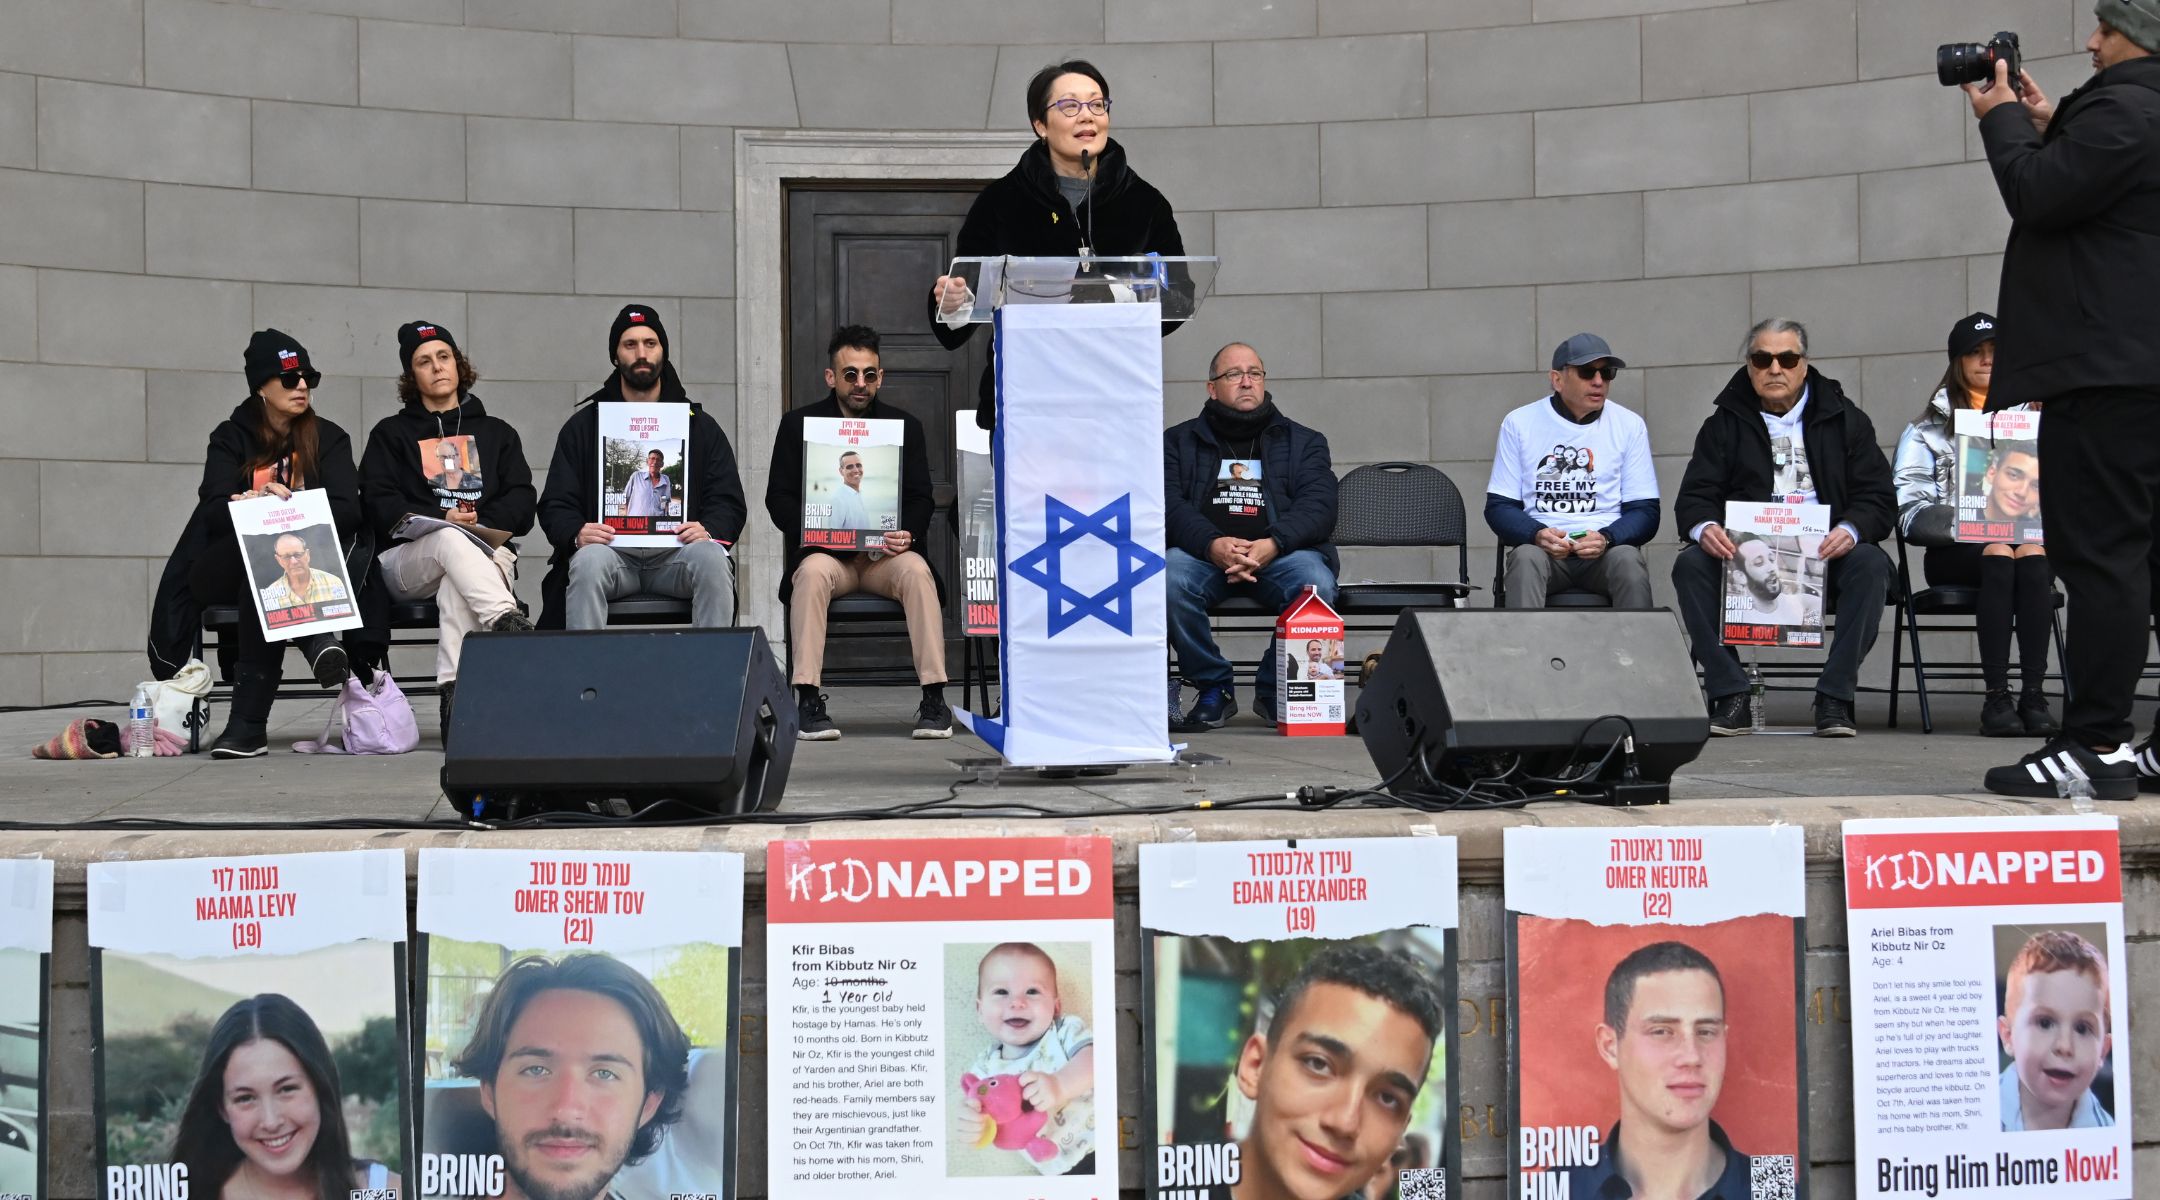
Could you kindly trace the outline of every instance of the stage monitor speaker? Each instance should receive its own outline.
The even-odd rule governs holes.
[[[1549,777],[1594,764],[1632,726],[1639,779],[1662,783],[1699,754],[1709,735],[1706,709],[1677,619],[1669,610],[1521,609],[1416,609],[1401,613],[1373,677],[1363,682],[1357,707],[1358,728],[1376,767],[1396,791],[1432,791],[1436,782],[1458,787],[1516,768],[1518,776]],[[1611,783],[1621,781],[1626,758],[1616,751],[1597,777]]]
[[[773,809],[781,798],[796,742],[798,711],[761,629],[638,629],[474,635],[464,645],[442,776],[443,791],[465,816],[570,807],[604,812],[609,801],[679,800],[716,814]]]

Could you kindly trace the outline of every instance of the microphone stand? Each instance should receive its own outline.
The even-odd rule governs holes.
[[[1080,151],[1080,163],[1087,186],[1084,202],[1087,209],[1087,217],[1083,227],[1082,244],[1080,250],[1080,259],[1079,270],[1083,272],[1089,270],[1092,242],[1092,219],[1093,215],[1092,194],[1092,178],[1093,172],[1090,162],[1090,151],[1084,148]]]

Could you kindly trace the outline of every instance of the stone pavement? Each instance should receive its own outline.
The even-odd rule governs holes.
[[[0,715],[0,821],[60,822],[101,818],[154,818],[275,823],[340,817],[410,821],[450,817],[436,782],[441,765],[433,700],[415,700],[424,740],[418,752],[391,758],[310,757],[290,753],[292,741],[317,735],[329,709],[325,700],[281,700],[273,711],[272,753],[257,760],[167,759],[51,763],[29,759],[27,750],[77,715],[122,716],[105,710],[50,710]],[[1715,739],[1674,779],[1673,800],[1749,800],[1771,803],[1782,797],[1957,795],[1976,792],[1983,770],[2029,750],[2031,743],[1973,737],[1977,699],[1943,697],[1936,702],[1937,733],[1923,737],[1908,695],[1898,731],[1884,728],[1886,701],[1865,696],[1860,706],[1863,736],[1836,742],[1798,735],[1809,719],[1805,695],[1773,695],[1770,716],[1796,735]],[[1011,781],[996,789],[962,788],[962,799],[973,804],[1003,797],[1073,814],[1281,792],[1306,784],[1353,786],[1378,777],[1357,738],[1282,738],[1246,712],[1225,729],[1189,738],[1192,747],[1228,758],[1228,765],[1190,771],[1148,767],[1105,778]],[[964,735],[940,743],[907,738],[917,694],[913,688],[849,689],[832,692],[831,711],[846,735],[838,742],[798,744],[781,812],[872,811],[892,804],[937,799],[959,775],[951,760],[989,755],[982,743]]]

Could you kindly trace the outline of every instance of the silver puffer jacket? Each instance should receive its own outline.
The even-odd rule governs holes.
[[[1953,544],[1957,509],[1946,499],[1955,493],[1956,452],[1947,389],[1939,389],[1931,402],[1928,417],[1908,425],[1899,438],[1894,460],[1894,480],[1898,503],[1898,529],[1908,543],[1925,546]]]

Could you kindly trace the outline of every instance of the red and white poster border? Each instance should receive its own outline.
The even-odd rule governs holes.
[[[401,943],[406,940],[404,854],[395,850],[361,850],[266,856],[98,862],[88,865],[88,944],[102,950],[189,958],[295,954],[365,940]]]
[[[681,851],[617,852],[422,848],[415,927],[424,933],[515,948],[552,951],[597,950],[611,954],[700,943],[739,948],[742,936],[743,855],[731,852]]]

